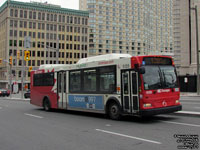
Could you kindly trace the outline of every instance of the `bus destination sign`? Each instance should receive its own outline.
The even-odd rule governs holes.
[[[171,58],[161,57],[144,57],[142,64],[145,65],[172,65],[172,59]]]

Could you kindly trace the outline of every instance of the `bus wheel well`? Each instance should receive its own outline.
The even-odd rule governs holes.
[[[106,107],[106,113],[108,116],[110,118],[114,120],[119,120],[121,117],[121,107],[119,103],[116,99],[110,99],[112,100],[108,100]]]
[[[109,112],[109,108],[111,104],[116,103],[120,108],[121,110],[120,103],[114,98],[112,98],[108,100],[106,104],[106,114],[110,113]]]
[[[51,104],[49,99],[46,95],[43,99],[43,104],[42,105],[45,110],[48,111],[51,109]]]

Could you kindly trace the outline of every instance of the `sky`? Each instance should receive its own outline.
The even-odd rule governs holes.
[[[79,9],[79,0],[14,0],[16,1],[27,2],[31,2],[29,1],[33,2],[31,1],[38,2],[43,2],[43,3],[47,1],[50,5],[51,4],[61,5],[62,8],[78,9]],[[5,1],[7,0],[0,0],[0,7]]]

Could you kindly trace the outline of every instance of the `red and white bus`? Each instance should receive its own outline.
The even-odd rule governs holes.
[[[63,65],[43,65],[37,70],[31,72],[31,104],[43,107],[45,110],[56,109],[61,109],[83,111],[94,112],[108,114],[111,119],[118,119],[123,115],[131,115],[148,116],[169,113],[180,111],[182,107],[179,100],[180,96],[180,91],[178,85],[176,70],[172,58],[168,56],[160,56],[156,55],[146,56],[131,56],[127,54],[109,54],[80,59],[77,64]]]

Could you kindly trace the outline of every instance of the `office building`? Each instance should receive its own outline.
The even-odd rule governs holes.
[[[197,34],[196,27],[196,21],[195,10],[193,9],[197,4],[198,8],[200,7],[200,2],[196,0],[174,0],[174,9],[173,13],[174,23],[174,56],[176,67],[177,65],[178,74],[182,76],[187,75],[196,75],[197,73],[197,64],[196,37],[196,32]],[[200,10],[199,8],[198,10],[198,14],[200,14]]]
[[[90,14],[89,15],[89,24],[90,28],[89,33],[89,55],[96,55],[110,53],[128,53],[132,55],[160,54],[173,55],[173,20],[172,16],[173,10],[173,0],[112,0],[79,0],[79,8],[82,10],[88,10]]]
[[[30,51],[30,61],[26,61],[24,66],[25,72],[24,81],[29,83],[29,78],[30,74],[28,71],[29,67],[36,69],[43,64],[57,64],[57,60],[59,64],[72,64],[77,62],[81,58],[87,57],[88,53],[88,32],[88,21],[89,13],[86,11],[82,11],[70,9],[63,8],[60,6],[46,3],[30,2],[29,3],[7,0],[0,8],[0,59],[2,60],[0,66],[0,87],[8,87],[9,79],[12,79],[12,83],[21,83],[22,70],[23,66],[23,52],[26,50]],[[30,37],[30,48],[24,48],[24,42],[26,37]],[[12,58],[12,64],[10,69],[9,61],[10,55]],[[11,69],[12,75],[10,72]]]

